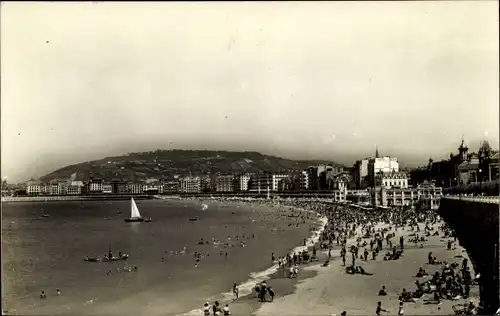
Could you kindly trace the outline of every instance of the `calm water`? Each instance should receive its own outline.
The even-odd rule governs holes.
[[[4,308],[11,314],[111,314],[129,315],[139,313],[158,314],[178,314],[200,306],[206,300],[221,292],[229,290],[233,282],[247,281],[249,272],[262,270],[269,266],[272,251],[278,255],[298,244],[309,234],[310,224],[289,225],[292,220],[281,214],[262,206],[242,206],[209,204],[207,211],[201,211],[201,203],[191,203],[155,200],[136,201],[142,215],[153,217],[154,223],[126,223],[122,220],[130,214],[130,201],[95,201],[3,204],[2,216],[3,268],[3,290]],[[131,254],[130,260],[110,263],[91,263],[82,261],[85,255],[103,257],[110,245],[116,255],[119,251]],[[201,237],[207,240],[215,238],[227,243],[229,237],[235,246],[226,248],[212,245],[197,245]],[[205,256],[199,266],[195,268],[194,251],[204,252]],[[117,271],[126,265],[138,266],[139,272]],[[186,245],[188,249],[187,253],[177,255],[164,253],[171,250],[180,251]],[[37,297],[43,289],[48,295],[47,299],[41,300]],[[192,222],[187,219],[197,215],[201,220]],[[236,235],[246,243],[246,247],[241,247]],[[51,217],[39,218],[43,213],[48,213]],[[61,296],[55,295],[57,289],[61,290]],[[105,275],[111,269],[112,275]]]

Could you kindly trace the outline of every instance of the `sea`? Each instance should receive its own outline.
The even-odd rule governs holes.
[[[276,258],[302,246],[306,237],[310,246],[318,236],[317,230],[326,222],[314,214],[304,211],[305,220],[293,217],[298,211],[285,207],[272,207],[267,203],[255,203],[172,200],[136,200],[141,216],[153,218],[153,222],[127,223],[123,220],[130,215],[131,201],[66,201],[2,203],[2,306],[4,313],[11,315],[168,315],[197,314],[204,303],[231,299],[231,289],[234,283],[238,284],[242,295],[249,294],[257,282],[264,280],[277,269],[271,259],[273,252]],[[110,248],[115,256],[120,252],[130,254],[129,260],[112,262],[86,262],[83,257],[103,257]],[[201,253],[204,257],[196,264],[195,252]],[[44,300],[39,297],[42,290],[47,296]],[[189,221],[193,217],[198,217],[197,221]]]

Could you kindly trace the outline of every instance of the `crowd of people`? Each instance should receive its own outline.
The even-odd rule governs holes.
[[[295,278],[299,272],[300,265],[307,264],[319,260],[318,249],[328,257],[322,266],[328,266],[332,259],[332,250],[340,249],[341,263],[347,274],[355,274],[372,275],[359,264],[360,261],[376,260],[380,257],[384,261],[403,259],[406,247],[417,248],[422,248],[431,236],[437,236],[450,239],[447,243],[447,248],[451,250],[456,241],[456,237],[451,229],[441,221],[437,213],[431,211],[417,212],[407,209],[373,209],[359,208],[352,205],[346,205],[318,202],[290,200],[280,203],[280,208],[313,211],[329,219],[320,234],[318,243],[301,252],[287,253],[277,258],[272,253],[272,261],[276,263],[280,272],[277,277]],[[477,284],[477,278],[471,276],[471,271],[467,259],[462,260],[462,265],[452,262],[440,262],[431,252],[428,256],[428,265],[442,265],[441,272],[437,272],[426,282],[415,281],[416,290],[410,291],[403,289],[401,293],[394,293],[399,299],[397,310],[398,315],[403,315],[405,303],[414,303],[423,298],[424,294],[431,295],[431,299],[423,300],[423,304],[439,304],[441,300],[457,300],[469,297],[471,286]],[[254,289],[257,298],[262,302],[272,302],[276,293],[265,281],[257,284]],[[477,308],[472,301],[466,306],[464,304],[461,313],[471,315],[477,313]],[[375,312],[378,316],[384,312],[389,313],[382,306],[382,301],[377,301]],[[422,266],[415,276],[420,279],[429,275]],[[378,296],[386,296],[390,294],[383,285]],[[347,315],[347,311],[343,311],[341,315]],[[238,289],[236,283],[233,288]]]

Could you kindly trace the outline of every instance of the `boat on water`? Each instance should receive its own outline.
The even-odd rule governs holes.
[[[140,214],[139,210],[133,198],[131,198],[131,214],[130,218],[127,218],[123,220],[126,222],[143,222],[143,221],[147,222],[151,222],[153,220],[150,218],[143,218]]]
[[[121,256],[115,257],[105,257],[101,260],[104,262],[108,262],[117,261],[126,260],[130,257],[129,256],[128,254],[122,254]]]
[[[89,262],[106,262],[119,261],[126,260],[130,257],[129,256],[128,254],[121,254],[120,256],[116,257],[103,257],[102,259],[97,257],[88,257],[88,256],[84,258],[84,261]]]
[[[50,217],[50,215],[46,213],[41,216],[43,217]]]
[[[196,216],[194,217],[190,217],[189,220],[192,221],[196,221],[200,219]]]

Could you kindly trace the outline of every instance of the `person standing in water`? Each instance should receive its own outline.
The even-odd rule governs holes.
[[[237,286],[237,283],[234,283],[233,288],[233,292],[237,300],[239,297],[239,290]]]

